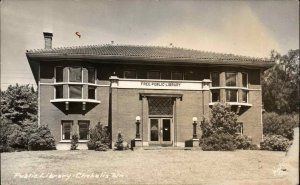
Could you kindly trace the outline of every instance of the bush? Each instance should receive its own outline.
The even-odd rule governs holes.
[[[266,135],[263,140],[260,144],[261,150],[281,151],[287,151],[288,148],[291,144],[291,142],[286,138],[280,135]]]
[[[291,140],[293,139],[293,135],[294,133],[293,129],[299,125],[299,119],[298,115],[286,115],[288,114],[283,115],[279,115],[273,112],[269,113],[264,113],[263,116],[263,131],[264,135],[280,135]]]
[[[252,146],[252,139],[249,137],[245,135],[239,135],[235,137],[235,141],[237,149],[240,149],[249,150],[251,147],[254,148],[254,146]]]
[[[78,146],[79,137],[77,133],[73,133],[75,134],[72,134],[71,144],[71,148],[69,149],[73,150],[76,150]]]
[[[129,149],[128,143],[125,141],[124,140],[122,135],[121,132],[119,132],[117,138],[117,140],[115,144],[116,150],[125,150]]]
[[[232,151],[236,149],[236,146],[234,136],[231,135],[226,133],[222,133],[220,134],[214,133],[208,137],[202,138],[200,141],[200,145],[204,151]]]
[[[99,122],[95,127],[90,130],[90,138],[87,144],[89,150],[104,151],[105,151],[109,148],[111,140],[110,139],[110,135],[107,129]]]
[[[41,126],[40,126],[31,133],[28,140],[28,149],[31,150],[51,150],[56,149],[55,144],[55,140],[50,131],[50,130],[47,125],[43,125]]]

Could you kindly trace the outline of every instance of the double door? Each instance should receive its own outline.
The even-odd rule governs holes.
[[[174,143],[172,141],[173,131],[172,133],[173,128],[172,121],[174,119],[170,118],[149,118],[149,123],[150,128],[149,133],[149,144],[152,145],[170,146]]]

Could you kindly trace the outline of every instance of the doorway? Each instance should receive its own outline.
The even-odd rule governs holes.
[[[173,142],[172,140],[173,132],[173,119],[171,118],[149,118],[149,145],[165,146],[172,146]]]

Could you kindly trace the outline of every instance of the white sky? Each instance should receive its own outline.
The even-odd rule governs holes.
[[[1,89],[4,90],[10,84],[35,84],[25,53],[29,49],[39,49],[44,47],[43,31],[53,32],[53,47],[101,44],[107,44],[113,40],[115,44],[150,45],[167,46],[172,42],[174,46],[209,51],[227,53],[258,57],[268,57],[272,48],[284,54],[289,50],[299,48],[299,5],[297,0],[283,1],[193,1],[185,0],[181,1],[161,0],[108,0],[104,1],[94,0],[2,0],[1,5]],[[79,31],[83,37],[79,39],[74,33]]]

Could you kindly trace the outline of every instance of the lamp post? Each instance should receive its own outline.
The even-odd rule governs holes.
[[[139,127],[140,123],[140,118],[141,120],[140,116],[136,116],[136,139],[140,139],[140,131]]]
[[[197,134],[196,130],[197,122],[197,117],[193,117],[193,139],[197,139]]]

